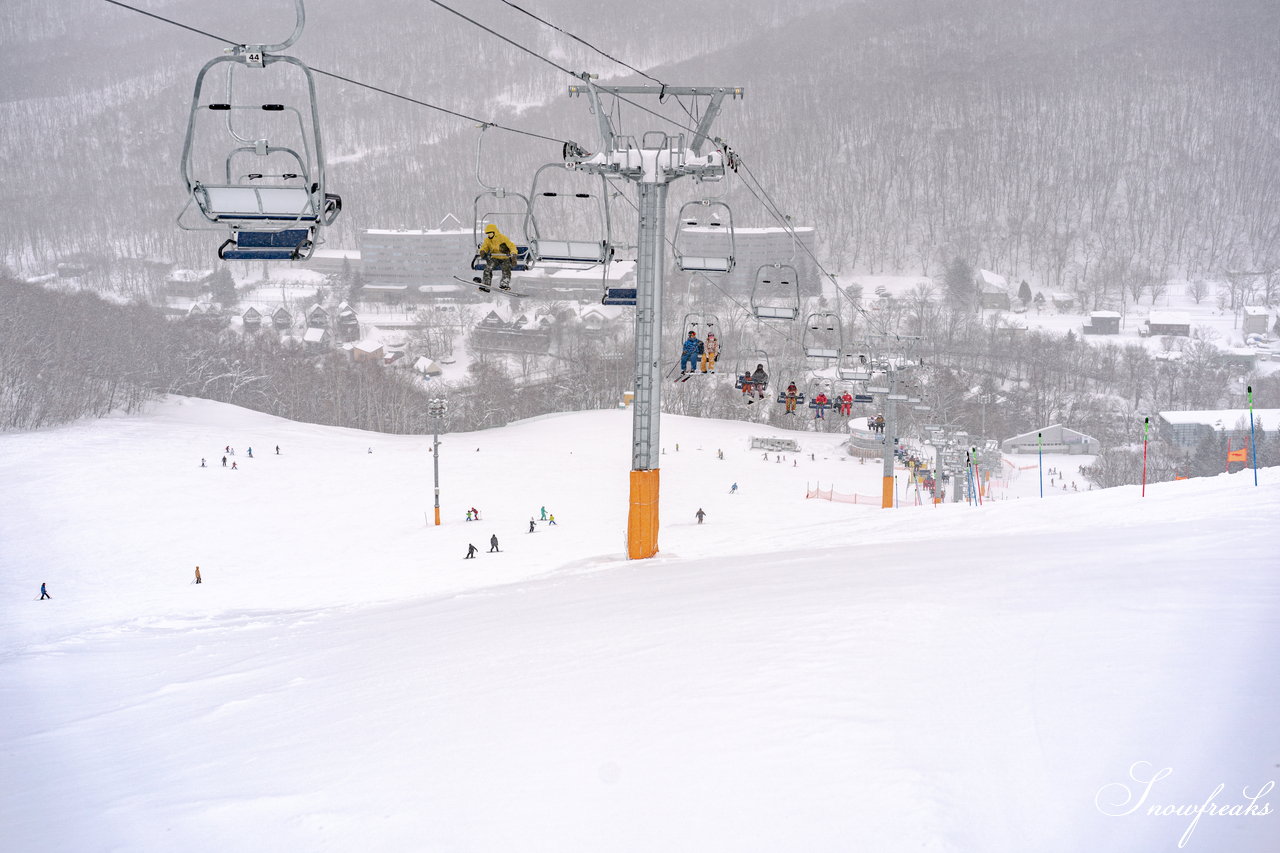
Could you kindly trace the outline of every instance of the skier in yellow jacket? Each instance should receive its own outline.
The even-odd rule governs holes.
[[[499,288],[506,290],[510,289],[511,276],[518,254],[516,243],[504,234],[493,224],[487,224],[484,229],[485,238],[478,248],[478,253],[483,260],[485,265],[482,274],[482,289],[488,291],[491,286],[494,267],[498,267],[502,272]]]

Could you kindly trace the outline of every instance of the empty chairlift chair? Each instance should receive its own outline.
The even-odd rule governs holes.
[[[806,358],[812,368],[823,369],[839,361],[840,352],[843,346],[842,324],[838,315],[831,312],[821,312],[807,315],[803,336],[803,345]]]
[[[584,268],[607,263],[612,257],[607,182],[603,175],[595,176],[582,175],[575,182],[578,187],[567,187],[569,175],[578,175],[571,166],[563,163],[551,163],[540,167],[535,174],[529,198],[529,208],[525,231],[529,235],[531,251],[538,262],[574,268]],[[587,229],[586,233],[573,233],[575,229]]]
[[[677,266],[681,271],[708,274],[729,274],[734,268],[735,240],[731,209],[724,202],[712,200],[696,200],[687,203],[681,207],[673,246],[673,253]],[[695,240],[701,240],[701,246],[695,246]]]
[[[306,23],[301,0],[295,0],[298,21],[291,37],[277,45],[239,45],[204,64],[197,77],[180,166],[190,199],[178,221],[183,230],[227,230],[229,235],[217,252],[225,260],[306,260],[314,250],[320,229],[333,223],[342,208],[341,197],[326,191],[324,153],[313,78],[310,68],[295,57],[273,54],[294,44]],[[210,95],[214,78],[209,76],[215,68],[226,69],[225,94]],[[204,224],[185,225],[182,217],[193,203],[200,212]],[[237,73],[250,75],[237,81]]]
[[[751,309],[756,319],[793,321],[799,317],[801,306],[798,276],[794,267],[787,264],[766,264],[757,269],[750,300]]]

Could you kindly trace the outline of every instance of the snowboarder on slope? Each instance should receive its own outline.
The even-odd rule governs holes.
[[[499,551],[498,540],[496,534],[492,534],[490,540],[490,553],[494,552]]]
[[[531,516],[529,523],[529,528],[528,532],[531,533],[535,532],[535,528],[536,522]]]
[[[555,526],[556,524],[554,513],[550,513],[548,522],[549,526]]]
[[[699,510],[695,513],[697,520],[697,524],[702,524],[706,514],[703,509],[699,508]]]
[[[485,263],[482,275],[481,290],[489,293],[492,283],[493,271],[496,265],[501,271],[500,289],[509,290],[512,275],[518,252],[515,242],[498,230],[497,226],[491,223],[484,227],[485,238],[478,248],[478,253]]]
[[[202,579],[201,572],[199,566],[196,566],[194,573],[194,584],[202,584]]]
[[[541,510],[541,519],[546,521],[547,515],[547,511],[544,505]]]
[[[477,549],[475,545],[469,543],[467,553],[464,559],[474,559]]]

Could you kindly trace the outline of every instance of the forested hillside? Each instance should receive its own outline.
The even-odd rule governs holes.
[[[747,98],[726,107],[716,128],[786,213],[820,228],[823,259],[837,269],[936,273],[952,258],[1032,277],[1055,289],[1074,289],[1097,307],[1150,279],[1280,266],[1280,62],[1270,42],[1280,27],[1280,5],[1263,0],[1058,3],[1042,0],[797,3],[690,12],[685,4],[600,2],[586,14],[579,4],[547,0],[530,9],[666,82],[744,86]],[[220,43],[97,0],[53,4],[14,0],[6,17],[0,112],[0,252],[19,270],[71,251],[190,260],[208,256],[210,239],[179,233],[171,224],[184,199],[177,165],[192,81],[198,66],[221,50]],[[430,2],[311,0],[306,32],[293,52],[314,66],[480,118],[595,147],[597,141],[586,103],[566,96],[567,75]],[[324,77],[318,81],[331,160],[330,184],[347,202],[333,243],[351,245],[360,227],[434,225],[450,212],[466,220],[474,193],[475,126],[464,120]],[[638,83],[636,75],[496,0],[454,8],[571,70],[587,69]],[[283,37],[292,24],[292,4],[151,2],[141,7],[234,40]],[[559,157],[557,144],[494,131],[486,139],[486,178],[524,188],[537,165]],[[729,195],[742,224],[772,224],[768,213],[737,183]],[[679,128],[633,110],[620,112],[624,132]]]

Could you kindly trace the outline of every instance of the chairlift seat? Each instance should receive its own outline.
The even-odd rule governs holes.
[[[300,260],[310,256],[313,245],[311,229],[305,228],[269,231],[235,231],[234,238],[226,241],[218,250],[219,257],[224,260]]]
[[[802,391],[798,391],[795,398],[798,405],[803,405],[806,403],[806,393]],[[785,389],[779,391],[777,397],[777,403],[787,403],[787,395]]]
[[[810,347],[806,349],[806,354],[809,358],[820,359],[828,359],[833,360],[838,358],[839,354],[837,349],[814,347]]]
[[[585,263],[596,264],[603,263],[607,254],[607,243],[600,241],[577,241],[537,240],[536,245],[536,254],[539,261],[554,263]]]
[[[679,269],[684,272],[727,273],[732,271],[735,260],[731,257],[680,256],[678,260]]]
[[[872,403],[874,400],[873,396],[869,394],[853,394],[853,403]]]
[[[799,312],[798,308],[791,306],[779,306],[759,305],[755,307],[755,315],[757,319],[795,320],[798,316]]]
[[[636,303],[637,288],[606,288],[605,294],[601,301],[603,305],[634,306]]]
[[[530,269],[534,266],[535,260],[529,246],[517,246],[517,256],[512,270],[519,271],[526,271]],[[474,271],[483,271],[485,268],[485,260],[478,253],[473,256],[471,266]]]

